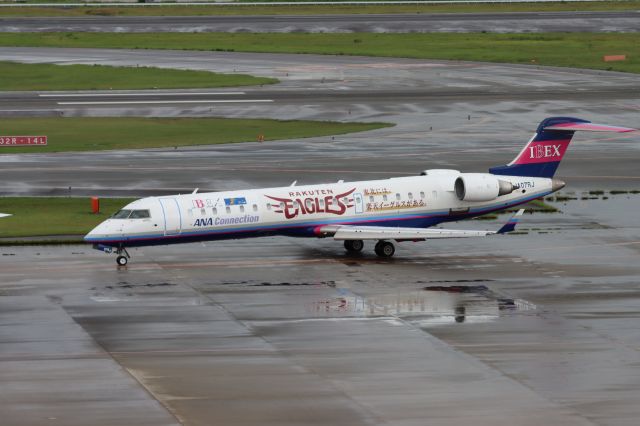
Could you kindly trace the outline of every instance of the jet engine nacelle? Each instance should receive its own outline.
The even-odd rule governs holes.
[[[495,175],[483,173],[462,173],[456,180],[454,186],[456,195],[460,201],[477,201],[481,202],[493,200],[499,196],[509,194],[517,188],[512,183],[497,178]]]

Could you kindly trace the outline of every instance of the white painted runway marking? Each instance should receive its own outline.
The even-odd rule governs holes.
[[[39,97],[98,97],[102,96],[106,97],[119,96],[197,96],[208,95],[212,96],[219,95],[243,95],[247,92],[177,92],[172,92],[170,93],[94,93],[86,93],[72,94],[68,93],[62,94],[38,94]]]
[[[177,100],[173,101],[169,100],[162,100],[155,101],[151,100],[147,101],[90,101],[68,102],[57,102],[58,105],[116,105],[139,104],[181,104],[204,103],[262,103],[275,102],[271,99],[250,99],[248,100]]]
[[[55,109],[11,109],[7,110],[0,110],[0,112],[58,112],[61,110]]]

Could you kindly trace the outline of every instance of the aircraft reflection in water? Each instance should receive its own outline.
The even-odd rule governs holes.
[[[309,305],[307,310],[320,317],[343,318],[364,317],[397,317],[420,326],[469,322],[481,322],[490,321],[498,318],[501,312],[522,311],[535,310],[536,306],[524,300],[505,297],[494,292],[484,285],[472,286],[430,286],[423,289],[397,294],[386,294],[368,297],[363,297],[355,295],[344,289],[338,289],[343,295],[338,297],[319,300]]]

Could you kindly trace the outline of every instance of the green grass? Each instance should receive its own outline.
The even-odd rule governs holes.
[[[92,214],[90,198],[18,197],[0,197],[0,212],[14,215],[9,217],[0,218],[0,238],[13,238],[37,236],[83,235],[134,199],[113,199],[105,198],[100,200],[101,206],[101,214]]]
[[[201,71],[166,69],[147,67],[118,67],[95,65],[67,65],[63,66],[50,64],[25,64],[0,61],[0,90],[14,91],[19,90],[27,91],[62,90],[98,90],[121,89],[157,89],[230,87],[277,83],[277,79],[256,77],[242,74],[223,74]]]
[[[0,119],[0,128],[4,135],[48,135],[48,146],[0,147],[0,154],[104,150],[121,149],[134,149],[246,142],[256,142],[258,135],[264,135],[266,141],[331,135],[370,130],[392,126],[386,123],[348,123],[294,120],[286,121],[263,119],[193,118],[140,118],[136,117],[114,118],[66,118],[58,117],[54,118],[8,118]]]
[[[542,199],[537,199],[531,201],[523,206],[518,208],[524,208],[530,211],[538,212],[543,213],[553,213],[558,212],[558,209],[551,205],[546,203]]]
[[[611,1],[564,3],[560,2],[544,4],[535,3],[495,4],[439,4],[417,5],[309,5],[304,3],[294,6],[280,6],[276,5],[256,6],[212,6],[208,5],[194,6],[179,5],[171,6],[112,6],[96,7],[92,6],[72,7],[67,6],[49,7],[4,7],[0,8],[0,16],[188,16],[219,15],[266,15],[355,14],[398,13],[460,13],[503,12],[562,11],[594,11],[635,10],[640,9],[640,1],[635,0],[627,1]]]
[[[0,46],[83,47],[110,48],[181,49],[189,50],[332,54],[480,61],[612,70],[639,73],[640,69],[640,33],[550,33],[528,34],[497,34],[483,33],[461,34],[437,33],[415,34],[382,34],[368,33],[334,34],[277,33],[267,34],[236,33],[8,33],[1,33]],[[622,62],[603,63],[602,56],[613,54],[626,54],[628,59]]]

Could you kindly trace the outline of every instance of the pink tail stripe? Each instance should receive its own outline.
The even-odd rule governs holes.
[[[544,130],[555,130],[578,131],[608,132],[628,132],[637,131],[637,129],[605,125],[590,123],[562,123],[550,126],[544,128]]]
[[[566,139],[562,140],[532,141],[521,151],[520,155],[510,164],[527,164],[536,163],[557,162],[561,161],[572,139]]]

